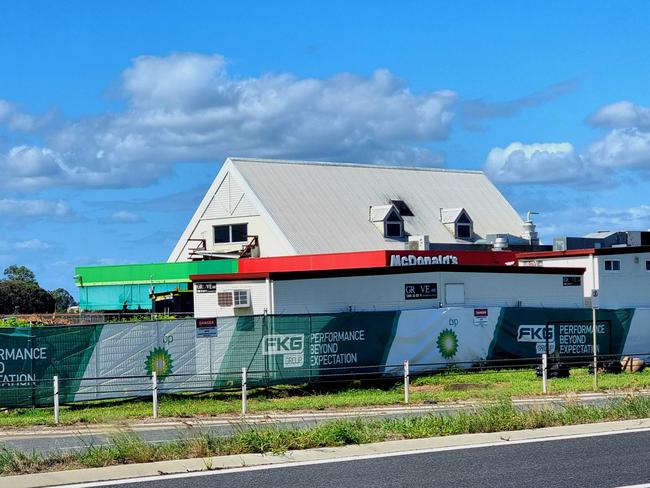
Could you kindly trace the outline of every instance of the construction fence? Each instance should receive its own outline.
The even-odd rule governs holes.
[[[587,364],[593,352],[592,309],[492,308],[442,308],[406,311],[300,315],[272,315],[65,326],[0,328],[0,407],[53,405],[53,377],[59,378],[58,400],[62,403],[151,395],[150,377],[155,373],[157,390],[160,394],[240,389],[243,369],[247,369],[247,387],[343,380],[367,377],[402,377],[404,360],[412,363],[410,374],[422,374],[452,367],[468,368],[525,365],[545,353],[551,361],[570,361]],[[599,356],[615,358],[638,351],[650,351],[650,309],[598,310],[596,325],[596,345]]]

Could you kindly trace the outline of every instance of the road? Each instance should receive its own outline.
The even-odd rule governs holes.
[[[465,410],[480,408],[480,404],[472,402],[457,402],[452,404],[422,405],[403,407],[394,406],[388,407],[354,409],[312,413],[277,413],[270,415],[250,415],[245,418],[235,416],[223,419],[167,421],[163,420],[156,423],[134,423],[117,426],[90,425],[81,427],[77,426],[51,428],[41,427],[30,429],[3,429],[0,433],[0,447],[6,447],[23,451],[47,454],[54,452],[82,450],[92,446],[96,447],[106,445],[111,437],[120,432],[128,431],[136,434],[148,442],[161,442],[199,436],[206,433],[216,436],[226,436],[243,429],[275,426],[284,428],[313,426],[318,423],[339,418],[373,418],[390,417],[395,418],[407,416],[432,414],[443,415]],[[624,394],[587,393],[570,397],[552,396],[515,400],[513,404],[517,411],[538,408],[563,408],[568,402],[586,405],[602,406],[621,398]]]
[[[355,459],[306,465],[287,465],[268,468],[244,468],[198,476],[183,475],[174,478],[109,484],[123,488],[215,488],[219,487],[238,488],[265,487],[317,488],[450,487],[456,488],[485,486],[506,487],[539,486],[544,488],[567,487],[619,487],[650,482],[650,431],[542,441],[535,440],[509,445],[464,448],[431,452],[411,453],[366,459]]]

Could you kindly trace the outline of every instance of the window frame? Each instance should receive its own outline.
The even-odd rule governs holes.
[[[465,240],[471,240],[473,236],[473,224],[470,222],[457,222],[456,225],[456,236],[454,236],[458,239]],[[469,236],[465,237],[461,236],[459,229],[462,228],[466,228],[468,231]]]
[[[385,222],[384,228],[385,226],[384,236],[387,238],[399,238],[403,237],[403,223],[401,222]],[[389,234],[389,227],[393,227],[391,226],[395,226],[399,228],[399,235],[395,235]]]
[[[233,226],[245,226],[246,236],[248,236],[248,221],[243,223],[238,223],[212,225],[213,231],[213,244],[217,245],[246,243],[247,239],[243,240],[233,241]],[[228,241],[216,241],[216,233],[217,229],[225,229],[226,227],[228,230]]]
[[[384,237],[391,239],[399,239],[404,237],[404,223],[402,218],[398,211],[393,207],[384,219]],[[390,235],[388,230],[390,226],[399,226],[399,235]]]
[[[246,289],[232,289],[233,305],[234,308],[245,308],[250,307],[250,290]],[[242,295],[245,297],[245,301],[241,301]]]
[[[603,262],[603,266],[604,272],[609,273],[619,273],[621,270],[621,260],[619,259],[604,259]],[[610,267],[610,269],[608,269],[608,268],[608,263]]]

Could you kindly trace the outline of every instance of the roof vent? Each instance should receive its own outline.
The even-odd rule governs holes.
[[[527,240],[530,245],[538,245],[539,243],[538,233],[536,231],[536,226],[532,220],[531,215],[537,215],[538,212],[527,211],[527,218],[523,225],[523,231],[521,235],[522,238]]]
[[[503,250],[508,248],[508,239],[505,237],[497,237],[494,242],[493,246],[493,250],[498,251]]]

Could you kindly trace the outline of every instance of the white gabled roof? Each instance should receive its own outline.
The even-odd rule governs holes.
[[[442,208],[440,213],[441,215],[441,222],[444,224],[451,224],[455,223],[463,211],[463,208],[456,208],[446,209]]]
[[[388,205],[375,205],[370,207],[370,216],[369,220],[372,222],[380,222],[384,221],[387,216],[394,208],[392,204]]]
[[[480,238],[488,234],[521,234],[523,221],[501,194],[482,172],[389,166],[232,158],[225,162],[254,194],[254,200],[262,207],[261,211],[269,217],[298,254],[323,253],[396,248],[399,244],[393,239],[386,239],[369,220],[370,206],[390,205],[392,200],[403,200],[415,215],[403,217],[405,232],[411,235],[429,235],[431,243],[459,243],[440,221],[441,209],[464,208],[473,220],[474,231]]]

